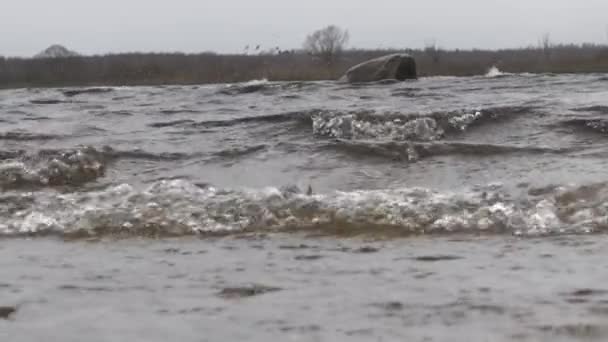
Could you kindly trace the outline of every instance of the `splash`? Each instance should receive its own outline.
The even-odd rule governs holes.
[[[491,78],[503,77],[506,76],[511,75],[511,73],[506,73],[502,71],[497,67],[496,66],[492,66],[485,75],[486,77]]]
[[[360,112],[318,111],[312,115],[313,134],[341,139],[376,139],[402,141],[434,141],[442,139],[449,132],[456,133],[464,131],[471,126],[486,121],[492,121],[505,115],[517,114],[517,108],[491,108],[487,110],[469,110],[433,113],[424,115],[412,114]]]
[[[196,185],[183,180],[163,180],[141,190],[126,184],[95,191],[72,193],[43,192],[34,194],[10,192],[0,193],[0,235],[15,236],[42,234],[57,234],[65,236],[177,236],[199,234],[232,234],[242,232],[282,232],[298,230],[316,230],[328,233],[372,233],[388,229],[401,234],[502,233],[529,236],[594,232],[608,230],[608,184],[569,188],[558,187],[541,195],[531,195],[523,201],[511,199],[500,185],[490,185],[479,189],[454,192],[440,192],[422,188],[403,188],[310,194],[293,187],[233,190]]]
[[[73,185],[80,185],[97,179],[105,174],[108,156],[103,152],[91,147],[84,147],[71,150],[55,151],[42,151],[36,155],[20,155],[0,162],[0,189],[28,189],[52,186]]]

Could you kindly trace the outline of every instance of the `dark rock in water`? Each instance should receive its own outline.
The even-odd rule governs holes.
[[[416,63],[414,58],[406,54],[392,54],[364,62],[349,69],[346,73],[340,80],[341,81],[352,83],[367,82],[374,82],[392,79],[402,81],[408,79],[417,79]]]
[[[17,310],[17,308],[16,307],[4,306],[0,306],[0,319],[9,319]]]
[[[218,295],[221,297],[229,299],[251,297],[268,293],[273,292],[279,291],[282,289],[275,287],[270,287],[262,285],[253,285],[251,286],[238,287],[226,288],[222,289]]]

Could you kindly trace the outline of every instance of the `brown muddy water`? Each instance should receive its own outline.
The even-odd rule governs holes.
[[[608,142],[608,76],[602,74],[574,75],[494,74],[483,77],[434,77],[415,81],[349,85],[332,82],[252,82],[228,85],[0,90],[0,341],[266,341],[270,339],[304,341],[604,341],[608,339],[608,271],[604,265],[608,241]]]

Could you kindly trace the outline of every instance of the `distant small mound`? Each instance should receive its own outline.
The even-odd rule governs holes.
[[[53,45],[38,54],[33,57],[38,58],[61,58],[79,56],[79,54],[73,51],[69,50],[65,47],[60,45]]]

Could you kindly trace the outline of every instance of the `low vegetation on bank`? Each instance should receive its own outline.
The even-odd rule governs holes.
[[[434,76],[438,75],[465,76],[485,74],[493,65],[505,72],[556,73],[575,73],[608,72],[608,45],[552,45],[547,41],[538,47],[498,50],[446,50],[433,46],[416,50],[368,50],[344,49],[349,37],[348,32],[333,26],[317,31],[307,37],[303,50],[282,51],[278,49],[250,54],[221,55],[212,53],[190,54],[135,53],[98,56],[79,56],[71,54],[57,58],[48,57],[26,58],[0,58],[0,88],[30,87],[106,85],[143,85],[224,83],[247,81],[254,79],[266,79],[274,81],[315,80],[337,79],[350,67],[367,60],[392,53],[409,53],[415,58],[419,76]]]

